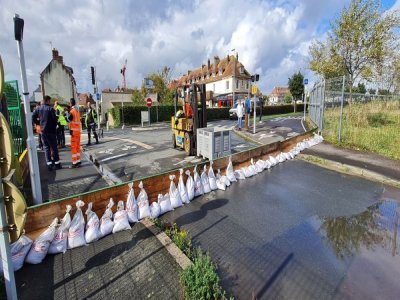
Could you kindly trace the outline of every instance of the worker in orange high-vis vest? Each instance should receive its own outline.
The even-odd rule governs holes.
[[[78,168],[81,162],[80,157],[80,144],[81,128],[81,124],[79,108],[76,104],[75,98],[71,98],[70,101],[71,108],[70,109],[68,118],[69,122],[69,126],[71,135],[71,148],[72,160],[72,164],[70,168]]]

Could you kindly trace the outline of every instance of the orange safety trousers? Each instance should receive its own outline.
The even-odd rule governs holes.
[[[81,135],[79,130],[74,130],[72,131],[71,140],[71,148],[72,160],[72,164],[76,164],[80,162],[81,162],[80,155],[80,137]]]

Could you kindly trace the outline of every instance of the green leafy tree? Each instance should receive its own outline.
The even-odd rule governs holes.
[[[294,99],[295,100],[301,99],[304,92],[304,76],[299,72],[294,74],[293,74],[291,78],[288,79],[288,84],[290,92]]]
[[[290,104],[292,102],[292,98],[291,94],[287,93],[289,94],[286,94],[284,98],[284,102]]]
[[[371,95],[375,95],[376,93],[376,89],[371,88],[369,89],[368,90],[369,94]]]
[[[145,101],[144,96],[141,91],[142,90],[137,89],[133,89],[131,99],[134,104],[135,105],[139,106],[141,105],[145,105]]]
[[[170,102],[171,101],[170,96],[168,89],[168,84],[170,83],[171,77],[171,69],[168,67],[164,66],[162,69],[157,72],[151,73],[148,77],[149,79],[153,81],[154,87],[155,88],[150,89],[146,89],[143,84],[141,90],[141,91],[143,95],[147,95],[149,93],[157,93],[159,100],[160,104],[166,104]]]
[[[328,34],[328,38],[326,42],[315,42],[310,48],[310,68],[318,74],[327,78],[341,74],[347,76],[350,88],[350,98],[349,103],[351,106],[351,98],[352,88],[355,81],[360,78],[369,79],[372,77],[374,68],[378,69],[383,63],[390,48],[396,40],[395,28],[399,24],[399,20],[397,12],[388,12],[382,13],[379,9],[379,3],[372,0],[352,0],[349,6],[344,8],[341,13],[339,18],[335,20],[331,24],[331,30]]]

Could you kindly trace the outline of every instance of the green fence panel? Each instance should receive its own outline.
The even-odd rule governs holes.
[[[12,81],[6,81],[5,83],[4,92],[6,99],[8,109],[10,125],[13,141],[15,151],[15,155],[18,156],[26,149],[26,139],[23,128],[23,124],[20,99],[19,94],[18,83],[17,79]]]

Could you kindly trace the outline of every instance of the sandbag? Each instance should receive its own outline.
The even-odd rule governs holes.
[[[251,166],[253,170],[254,174],[255,175],[263,171],[264,167],[263,169],[263,165],[262,167],[256,166],[258,165],[254,163],[254,159],[252,157],[251,160]]]
[[[98,217],[96,213],[92,211],[93,202],[90,202],[87,209],[85,213],[87,216],[87,222],[86,226],[85,239],[86,243],[90,243],[97,240],[101,238],[102,236],[100,229],[100,222]]]
[[[246,177],[242,169],[239,169],[234,172],[235,178],[239,180],[243,180],[247,178]]]
[[[132,228],[131,227],[129,223],[127,211],[124,208],[124,201],[120,200],[117,205],[117,211],[114,215],[114,226],[112,232],[115,233],[126,230],[130,230]]]
[[[169,177],[170,181],[170,185],[169,194],[172,207],[175,208],[182,206],[182,200],[180,196],[180,194],[174,183],[175,175],[170,175]]]
[[[212,167],[213,163],[213,161],[210,161],[210,165],[208,174],[208,178],[211,191],[212,190],[216,190],[218,188],[216,182],[216,178]]]
[[[151,218],[154,219],[158,217],[160,215],[161,209],[160,204],[159,206],[158,202],[152,202],[152,204],[150,206]]]
[[[203,171],[201,174],[201,180],[203,188],[204,193],[208,193],[211,192],[210,184],[209,183],[209,179],[206,172],[207,170],[207,166],[205,165],[204,164]]]
[[[256,162],[255,166],[256,164],[256,170],[259,170],[257,171],[261,170],[260,172],[264,170],[265,168],[266,170],[266,164],[264,160],[260,159]]]
[[[280,164],[281,163],[283,162],[287,159],[286,158],[283,154],[282,151],[276,158]]]
[[[148,197],[143,185],[142,181],[141,180],[139,184],[140,192],[137,199],[138,207],[138,219],[140,220],[144,218],[149,217],[151,216],[149,206]]]
[[[56,233],[54,238],[49,247],[48,252],[49,254],[64,253],[66,252],[67,248],[68,237],[68,233],[71,223],[71,219],[70,212],[72,208],[72,206],[67,204],[66,209],[66,213],[61,221],[61,222],[60,226],[56,229]]]
[[[12,262],[12,267],[15,273],[15,271],[17,271],[22,268],[23,265],[26,257],[31,248],[33,242],[30,238],[25,235],[21,235],[19,239],[10,245],[11,258]],[[0,254],[0,274],[4,273],[3,272],[3,268],[1,256]]]
[[[227,176],[225,175],[221,175],[220,169],[217,170],[218,173],[216,174],[220,176],[220,179],[225,185],[227,187],[231,185],[231,183]]]
[[[195,166],[193,171],[194,177],[194,196],[196,197],[204,194],[204,191],[201,179],[197,171],[197,166]]]
[[[188,196],[187,190],[185,184],[184,185],[183,174],[183,170],[181,167],[180,172],[180,177],[178,183],[178,189],[181,199],[182,202],[184,203],[188,203],[190,202]]]
[[[69,229],[68,238],[68,249],[70,249],[82,246],[86,244],[84,231],[85,227],[85,222],[81,208],[85,205],[83,201],[79,199],[76,203],[76,205],[77,209],[73,218]]]
[[[34,241],[26,257],[25,261],[28,263],[33,264],[37,264],[41,263],[47,254],[48,253],[48,249],[55,236],[57,223],[59,219],[55,218],[48,228]]]
[[[220,171],[218,168],[218,172],[216,176],[216,183],[217,189],[223,190],[224,191],[226,190],[226,186],[224,182],[222,181],[222,177],[220,173]]]
[[[285,160],[291,160],[292,158],[289,153],[285,152],[281,154],[287,159]]]
[[[133,183],[129,183],[128,185],[130,189],[128,195],[126,203],[126,210],[128,215],[128,219],[130,223],[133,223],[138,222],[138,207],[137,202],[135,198],[134,192]]]
[[[274,166],[280,162],[274,157],[270,155],[269,158],[270,164],[271,162],[271,167]]]
[[[195,190],[193,177],[190,174],[190,170],[186,170],[185,174],[187,175],[186,188],[188,196],[188,200],[191,201],[194,199],[194,190]]]
[[[111,234],[114,226],[113,215],[112,210],[111,210],[114,205],[113,199],[111,197],[110,200],[102,217],[101,216],[100,225],[100,231],[102,236],[107,236],[105,235]]]
[[[236,182],[237,180],[233,167],[232,160],[231,162],[231,157],[229,157],[229,161],[226,171],[226,175],[230,182]]]
[[[160,206],[160,214],[163,214],[169,211],[172,211],[173,209],[172,205],[171,204],[169,195],[168,193],[163,196],[164,195],[160,194],[158,196],[158,203]]]
[[[265,166],[266,169],[270,169],[272,165],[270,161],[269,160],[265,160],[264,162]]]
[[[251,177],[254,175],[255,175],[255,170],[252,169],[251,166],[246,166],[248,167],[242,167],[241,169],[246,178]]]

